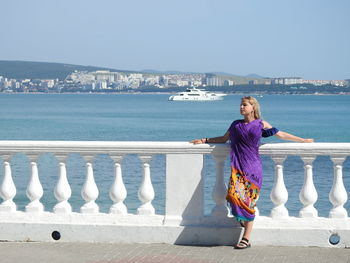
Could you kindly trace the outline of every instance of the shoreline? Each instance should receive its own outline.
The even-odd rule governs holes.
[[[91,93],[87,92],[65,92],[63,93],[53,92],[0,92],[0,95],[66,95],[64,94],[73,95],[149,95],[173,95],[179,93],[177,92],[95,92]],[[325,96],[331,96],[329,95],[338,96],[342,95],[349,96],[350,92],[346,93],[342,92],[343,93],[292,93],[294,94],[288,93],[268,93],[260,92],[262,93],[252,92],[238,92],[236,93],[224,93],[227,95],[253,95],[257,96],[278,95],[284,95],[282,96],[292,95]]]

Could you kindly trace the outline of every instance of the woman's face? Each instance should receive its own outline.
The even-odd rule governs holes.
[[[248,102],[250,101],[246,100],[243,100],[240,105],[240,114],[244,116],[249,116],[247,115],[253,114],[254,110],[253,105]]]

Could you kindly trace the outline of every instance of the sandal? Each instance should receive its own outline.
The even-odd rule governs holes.
[[[251,243],[250,245],[249,240],[243,237],[241,241],[236,245],[234,245],[234,248],[237,249],[245,249],[251,247]]]

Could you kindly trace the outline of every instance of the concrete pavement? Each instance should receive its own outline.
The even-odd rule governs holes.
[[[258,247],[254,246],[245,250],[235,250],[228,246],[213,246],[209,247],[201,246],[185,246],[162,244],[117,244],[95,243],[72,243],[50,242],[45,243],[37,242],[0,242],[0,263],[7,263],[19,262],[32,263],[39,263],[43,262],[58,263],[127,263],[131,262],[154,263],[161,263],[165,262],[178,263],[207,263],[230,262],[261,262],[296,263],[301,262],[316,263],[325,262],[350,263],[350,249],[344,248],[327,248],[305,247]]]

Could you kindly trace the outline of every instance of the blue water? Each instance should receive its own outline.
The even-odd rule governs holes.
[[[232,121],[241,117],[239,113],[240,95],[228,95],[223,101],[209,102],[169,102],[166,94],[101,95],[91,94],[87,95],[77,94],[0,94],[0,139],[5,140],[70,140],[155,141],[188,141],[194,138],[218,136],[224,134]],[[262,108],[263,118],[280,129],[304,137],[313,138],[319,142],[350,142],[350,96],[340,96],[266,95],[259,99]],[[333,167],[329,157],[318,157],[314,163],[314,180],[319,197],[316,206],[321,216],[327,216],[331,205],[328,199],[328,194],[331,188],[333,179]],[[285,181],[289,194],[289,199],[286,205],[292,215],[297,215],[302,206],[298,198],[303,182],[303,164],[299,157],[289,157],[284,164]],[[98,155],[93,163],[95,177],[100,193],[97,201],[102,212],[107,212],[112,202],[107,194],[113,179],[113,162],[107,155]],[[131,213],[141,204],[137,198],[137,191],[141,181],[142,171],[140,162],[136,156],[128,154],[122,162],[123,177],[128,193],[126,203]],[[58,162],[51,153],[38,157],[39,175],[45,192],[42,201],[45,205],[46,210],[50,211],[56,202],[53,193],[58,173]],[[85,177],[85,163],[81,156],[74,154],[67,159],[68,178],[73,192],[70,200],[74,211],[78,211],[83,202],[80,193]],[[11,162],[13,177],[18,190],[14,200],[21,211],[28,202],[25,191],[30,175],[29,162],[25,155],[19,153],[14,156]],[[164,214],[165,158],[161,155],[156,155],[151,162],[152,181],[154,185],[156,196],[153,202],[157,213]],[[263,215],[268,215],[273,206],[269,197],[274,177],[273,164],[270,158],[263,156],[264,170],[264,184],[258,206]],[[211,199],[211,194],[215,180],[215,165],[211,156],[205,156],[206,165],[205,184],[205,212],[209,213],[214,204]],[[346,189],[350,190],[350,162],[348,158],[344,164],[344,181]],[[279,142],[276,138],[263,139],[263,143]],[[228,162],[226,162],[226,178],[228,181],[229,171]],[[345,207],[349,210],[349,201]],[[2,166],[0,173],[2,177]]]

